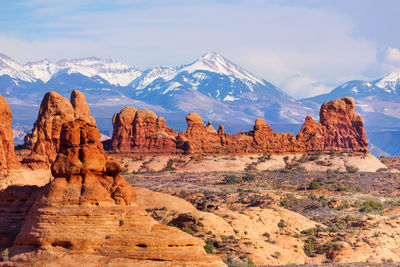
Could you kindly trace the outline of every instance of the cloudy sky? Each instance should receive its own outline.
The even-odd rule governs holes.
[[[208,51],[215,51],[259,76],[273,83],[297,98],[301,98],[327,92],[346,81],[354,79],[372,80],[392,71],[400,71],[400,35],[398,31],[400,24],[400,0],[390,0],[225,0],[116,0],[112,1],[102,0],[16,0],[0,2],[0,52],[22,63],[46,58],[55,61],[61,59],[94,56],[105,58],[113,58],[140,69],[163,65],[173,66],[189,63]]]

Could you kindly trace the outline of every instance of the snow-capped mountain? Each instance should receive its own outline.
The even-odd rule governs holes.
[[[270,123],[291,124],[299,124],[303,122],[306,115],[317,116],[315,110],[305,107],[300,103],[272,84],[252,74],[248,71],[215,52],[209,52],[190,63],[174,67],[159,66],[142,71],[114,60],[105,60],[93,57],[78,59],[64,59],[54,63],[48,60],[20,64],[4,55],[0,55],[0,92],[9,102],[17,121],[21,125],[31,125],[36,117],[39,104],[44,94],[49,91],[56,91],[69,98],[70,92],[75,89],[84,92],[100,129],[108,135],[111,128],[111,121],[112,115],[124,107],[129,105],[141,109],[152,109],[159,115],[166,117],[168,124],[178,130],[182,130],[186,126],[184,118],[189,112],[196,112],[203,116],[204,121],[211,120],[214,124],[223,123],[226,130],[232,132],[251,129],[255,119],[261,117]]]
[[[0,75],[6,75],[23,81],[32,82],[40,80],[45,83],[49,81],[53,76],[62,73],[66,73],[71,74],[76,72],[88,77],[94,77],[98,76],[102,78],[112,85],[126,86],[139,76],[143,73],[142,72],[125,64],[112,60],[103,60],[95,57],[69,60],[64,59],[54,63],[46,59],[35,62],[29,62],[23,65],[15,61],[4,55],[0,54]]]
[[[313,102],[321,103],[337,98],[345,96],[351,96],[357,98],[372,96],[376,97],[377,96],[385,97],[394,96],[400,96],[400,73],[392,72],[378,79],[373,81],[369,81],[355,80],[347,82],[339,86],[328,93],[305,99],[303,100],[315,101]]]

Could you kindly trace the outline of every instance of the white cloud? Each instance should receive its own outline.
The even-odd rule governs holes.
[[[386,59],[390,62],[400,62],[400,50],[396,48],[390,47],[388,47],[386,53]]]

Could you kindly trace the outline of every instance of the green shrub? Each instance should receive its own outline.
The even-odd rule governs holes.
[[[348,165],[350,166],[345,166],[347,172],[350,173],[357,173],[359,170],[360,169],[354,166],[352,166]]]
[[[205,248],[206,253],[210,254],[214,254],[215,252],[214,253],[215,248],[213,244],[207,244],[204,246],[204,250]]]
[[[256,176],[256,175],[251,173],[247,173],[241,178],[245,181],[250,182],[255,180]]]
[[[278,222],[278,227],[281,228],[287,227],[286,226],[285,221],[282,219]]]
[[[361,204],[361,206],[359,210],[361,212],[367,212],[380,211],[384,209],[384,206],[382,202],[372,200],[368,200]]]
[[[317,182],[317,181],[314,181],[310,182],[310,183],[308,187],[308,189],[312,190],[316,190],[320,189],[320,183]]]
[[[314,252],[314,244],[315,238],[313,237],[309,237],[305,242],[303,249],[305,254],[310,257],[314,257],[316,256]]]
[[[337,184],[335,190],[335,191],[340,192],[346,192],[350,190],[345,186],[341,184]]]
[[[222,183],[225,184],[237,184],[242,182],[242,179],[239,177],[235,175],[227,175],[222,179]]]

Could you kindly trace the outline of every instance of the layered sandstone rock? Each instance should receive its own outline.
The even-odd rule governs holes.
[[[149,110],[137,110],[131,107],[128,107],[121,110],[120,113],[114,115],[113,120],[113,137],[111,143],[111,149],[115,151],[124,152],[129,151],[147,153],[171,153],[176,152],[176,139],[177,133],[166,125],[165,119],[163,117],[159,117],[153,112]]]
[[[28,157],[24,159],[24,162],[33,165],[47,165],[53,162],[56,158],[60,142],[60,134],[62,125],[66,122],[74,120],[74,110],[70,102],[65,98],[55,92],[49,92],[44,97],[42,101],[37,119],[32,130],[25,138],[25,147],[31,149],[31,153]]]
[[[115,115],[113,120],[114,130],[112,142],[114,151],[135,152],[155,152],[170,153],[171,151],[189,153],[290,153],[294,152],[302,153],[316,151],[329,151],[333,149],[337,151],[348,150],[358,152],[368,152],[368,146],[363,121],[360,115],[354,113],[354,98],[345,97],[341,99],[331,101],[322,105],[320,113],[320,123],[313,120],[311,116],[307,116],[304,125],[296,137],[290,133],[275,133],[263,118],[257,119],[252,131],[230,135],[225,133],[223,126],[219,126],[219,131],[215,131],[210,121],[205,126],[200,115],[192,112],[186,117],[187,125],[187,130],[179,133],[175,140],[175,132],[168,128],[169,132],[163,127],[155,127],[157,116],[149,111],[143,112],[148,115],[138,116],[139,112],[132,108]],[[166,139],[154,138],[157,134],[161,136],[169,135]],[[140,123],[136,121],[135,117],[146,117],[146,120],[142,119]]]
[[[59,154],[52,167],[52,172],[55,179],[44,188],[38,197],[30,211],[22,228],[15,240],[11,253],[29,248],[36,253],[25,253],[21,260],[18,255],[10,259],[27,264],[41,264],[44,257],[54,265],[66,264],[92,266],[98,265],[119,266],[133,265],[142,266],[224,266],[221,260],[216,256],[206,254],[203,241],[181,231],[174,227],[166,226],[158,223],[137,205],[135,191],[120,174],[123,169],[119,163],[106,156],[100,141],[100,134],[95,126],[83,120],[76,120],[64,124],[61,131]]]
[[[12,167],[14,167],[18,164],[18,160],[16,155],[15,155],[13,138],[12,129],[12,114],[9,106],[4,97],[0,95],[0,173]]]

